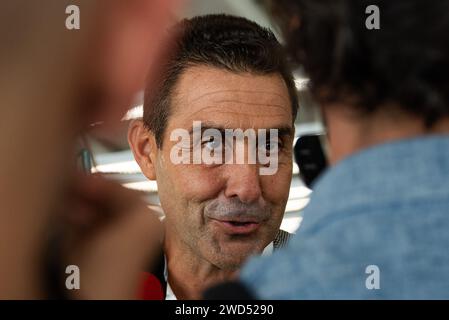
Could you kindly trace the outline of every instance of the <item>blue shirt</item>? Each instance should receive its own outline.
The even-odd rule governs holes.
[[[398,141],[372,147],[345,159],[322,175],[316,184],[309,204],[304,212],[302,225],[287,247],[266,258],[253,258],[243,269],[240,276],[242,282],[252,290],[261,299],[449,299],[449,135],[416,138]]]

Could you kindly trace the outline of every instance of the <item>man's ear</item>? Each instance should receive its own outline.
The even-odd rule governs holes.
[[[140,167],[144,175],[150,180],[156,180],[155,164],[157,152],[157,146],[154,135],[146,128],[142,120],[134,120],[129,124],[128,135],[128,142],[133,153],[134,157],[136,161]]]

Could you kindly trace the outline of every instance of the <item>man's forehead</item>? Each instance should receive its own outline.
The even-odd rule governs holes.
[[[257,88],[252,89],[252,87],[247,85],[241,86],[236,82],[232,83],[230,79],[228,83],[219,84],[216,88],[204,87],[202,91],[194,92],[188,97],[188,103],[194,104],[198,102],[203,103],[204,101],[217,102],[232,102],[234,101],[249,104],[263,104],[275,107],[285,108],[289,103],[285,96],[282,95],[282,88],[276,91],[276,85],[272,84],[274,88],[269,88],[273,91],[261,90]],[[264,81],[271,81],[267,79]]]
[[[285,83],[279,75],[255,75],[248,73],[235,73],[210,67],[197,67],[187,71],[180,80],[175,94],[174,105],[174,113],[183,116],[195,117],[206,114],[210,116],[217,115],[235,117],[254,117],[255,119],[264,117],[291,118],[291,105]]]

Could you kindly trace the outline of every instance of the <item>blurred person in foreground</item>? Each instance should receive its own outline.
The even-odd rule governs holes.
[[[49,238],[59,230],[61,235],[59,264],[61,268],[56,276],[64,286],[65,265],[75,264],[80,268],[81,289],[63,293],[69,298],[135,298],[141,270],[151,262],[148,250],[160,238],[158,220],[133,193],[99,177],[81,177],[75,167],[77,137],[92,123],[101,120],[119,119],[143,85],[149,67],[158,61],[174,1],[160,0],[63,1],[59,0],[37,1],[14,0],[0,2],[0,104],[0,276],[0,299],[26,299],[51,297],[46,277],[46,257]],[[80,10],[80,30],[68,30],[65,25],[66,9],[70,5],[77,5]]]
[[[156,298],[154,292],[159,289],[159,298],[172,299],[198,299],[206,287],[235,277],[244,261],[252,254],[271,254],[287,242],[289,234],[280,228],[288,198],[292,175],[292,149],[294,133],[294,121],[298,108],[295,84],[283,49],[272,32],[245,18],[226,15],[207,15],[181,21],[172,30],[176,44],[164,67],[165,72],[158,89],[150,83],[144,102],[144,118],[130,125],[128,138],[136,160],[147,178],[158,182],[158,193],[165,216],[164,252],[160,269],[151,273],[158,276],[162,288],[147,286],[143,297]],[[254,151],[246,147],[246,161],[238,163],[236,159],[241,146],[247,147],[251,144],[249,134],[253,128],[258,151],[271,156],[277,151],[276,163],[264,163],[258,160],[250,163],[248,154]],[[240,130],[248,135],[243,141],[225,134],[226,130]],[[262,140],[261,130],[277,130],[279,135]],[[204,157],[197,164],[189,160],[198,149]],[[177,163],[172,156],[181,152],[189,155]],[[180,140],[176,133],[182,130],[188,138]],[[213,154],[213,163],[208,163],[205,154]],[[272,167],[273,171],[262,174],[264,169],[268,171]],[[200,121],[202,128],[195,126]],[[215,129],[215,135],[209,135]],[[202,137],[195,141],[197,135]]]
[[[449,233],[449,62],[449,1],[397,0],[393,1],[329,0],[280,0],[271,2],[275,13],[282,25],[291,54],[309,75],[312,93],[320,104],[327,130],[330,162],[334,165],[316,182],[310,203],[304,212],[304,219],[298,232],[286,248],[268,257],[256,258],[244,267],[240,276],[240,283],[213,289],[205,297],[214,298],[245,291],[255,298],[272,299],[449,299]],[[375,3],[380,10],[380,30],[367,30],[365,8]]]

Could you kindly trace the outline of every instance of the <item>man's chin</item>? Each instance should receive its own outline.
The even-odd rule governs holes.
[[[246,243],[243,241],[233,241],[233,242],[222,244],[220,247],[220,252],[216,256],[214,260],[216,260],[216,265],[224,269],[233,269],[240,268],[242,264],[246,262],[248,258],[252,256],[261,254],[263,250],[260,246],[252,244]]]

